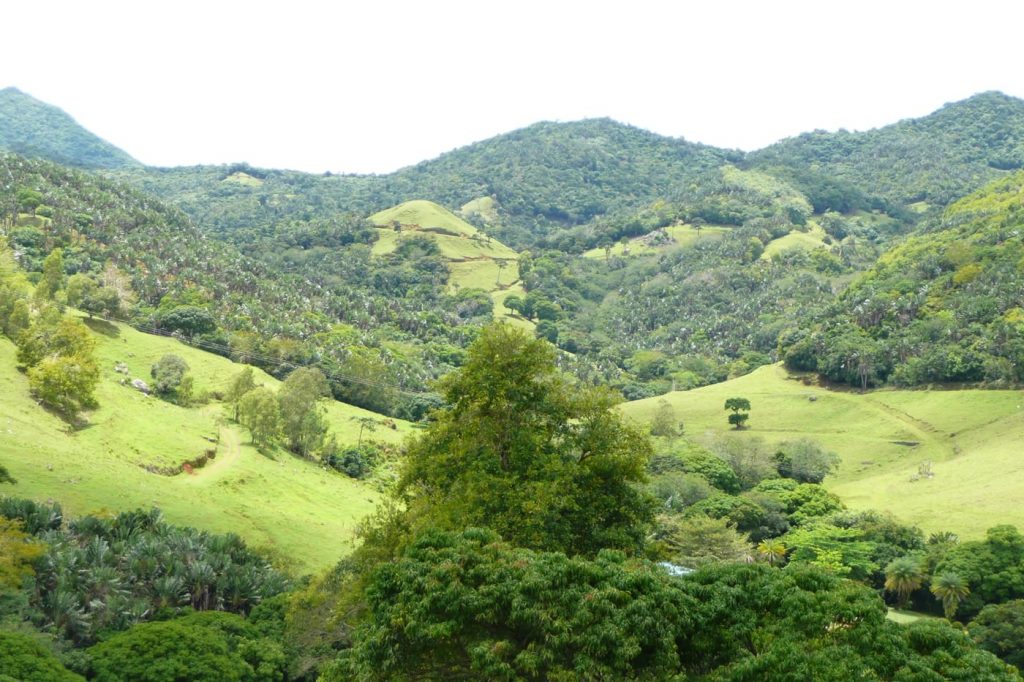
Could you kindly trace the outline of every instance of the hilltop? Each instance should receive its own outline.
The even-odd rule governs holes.
[[[116,169],[136,167],[142,165],[126,153],[85,129],[61,109],[40,101],[13,87],[0,89],[0,149],[35,158],[41,158],[76,167],[94,169]]]

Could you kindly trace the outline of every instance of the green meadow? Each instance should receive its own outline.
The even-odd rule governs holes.
[[[1024,507],[1018,503],[1024,493],[1024,391],[996,390],[882,390],[865,393],[830,390],[790,375],[779,365],[769,365],[742,377],[719,384],[625,404],[622,411],[639,421],[649,421],[662,399],[668,401],[684,424],[686,435],[701,442],[722,433],[744,439],[761,438],[770,443],[805,437],[814,439],[841,456],[841,466],[824,482],[852,508],[885,510],[930,532],[949,529],[964,538],[980,538],[988,527],[1000,523],[1024,525]],[[727,424],[724,403],[730,397],[747,397],[752,403],[748,428],[737,432]],[[933,476],[919,475],[930,468]]]
[[[448,262],[449,275],[448,286],[451,291],[473,288],[489,292],[494,302],[494,319],[508,318],[513,324],[532,327],[532,323],[510,316],[510,312],[502,303],[511,293],[523,296],[525,292],[519,282],[518,253],[504,244],[485,235],[474,227],[440,205],[425,200],[413,200],[374,214],[368,220],[377,227],[378,238],[372,249],[373,255],[381,256],[394,252],[401,240],[411,234],[428,237],[438,245],[441,254]],[[397,221],[400,229],[393,229]]]
[[[702,240],[718,240],[732,228],[720,226],[701,226],[700,229],[688,224],[681,224],[669,226],[655,232],[623,242],[616,242],[607,250],[601,247],[594,248],[584,252],[583,256],[587,258],[598,259],[614,256],[622,257],[648,255],[678,248],[691,246]],[[670,239],[664,242],[652,240],[652,236],[664,232]]]
[[[173,353],[186,359],[195,381],[195,393],[221,391],[243,366],[164,337],[144,334],[124,325],[94,320],[89,323],[99,343],[97,351],[102,377],[96,393],[100,408],[87,414],[88,424],[76,430],[35,403],[29,395],[27,378],[15,368],[16,352],[12,342],[0,338],[0,459],[19,483],[4,487],[3,494],[59,501],[71,515],[159,506],[170,521],[219,532],[233,532],[306,570],[327,567],[352,548],[355,526],[373,507],[379,495],[372,486],[276,449],[264,455],[251,446],[246,431],[226,420],[226,408],[216,400],[199,407],[181,408],[121,384],[124,374],[113,371],[116,364],[124,363],[131,377],[149,380],[149,367],[164,354]],[[376,430],[364,436],[397,445],[413,430],[413,425],[330,400],[326,407],[328,423],[341,444],[357,442],[361,418],[375,420]],[[180,469],[182,463],[196,458],[213,448],[217,455],[202,468],[170,476],[151,472],[144,467]],[[257,382],[275,388],[281,382],[256,369]]]
[[[817,223],[810,221],[808,231],[793,230],[788,234],[773,240],[766,245],[761,257],[763,259],[769,259],[785,251],[795,249],[807,251],[825,246],[824,241],[826,233]]]

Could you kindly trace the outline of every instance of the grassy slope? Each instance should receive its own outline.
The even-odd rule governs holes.
[[[271,548],[294,560],[302,570],[329,566],[351,548],[355,523],[371,510],[378,496],[370,486],[276,450],[267,457],[248,445],[247,433],[223,421],[221,405],[214,403],[201,408],[185,409],[143,395],[118,383],[122,376],[112,370],[118,360],[127,364],[133,376],[146,378],[150,364],[169,351],[184,357],[195,377],[196,391],[222,389],[241,368],[228,360],[193,349],[172,339],[143,334],[124,326],[93,322],[99,342],[98,355],[103,376],[96,395],[102,406],[89,416],[89,427],[70,433],[65,423],[37,406],[29,397],[26,377],[15,369],[15,348],[8,340],[0,338],[0,458],[19,482],[14,486],[5,486],[1,493],[60,501],[71,514],[159,506],[171,521],[221,532],[234,531],[255,545]],[[341,442],[355,442],[359,416],[381,416],[333,401],[328,407],[328,421]],[[219,438],[217,457],[194,475],[165,476],[146,472],[143,464],[174,465],[193,458],[214,445],[203,437]],[[382,424],[371,437],[396,443],[413,428],[399,421],[394,430]],[[280,382],[257,370],[258,380],[275,388]]]
[[[780,366],[766,366],[733,381],[665,396],[685,423],[687,434],[698,439],[711,433],[729,431],[723,406],[727,397],[746,396],[752,403],[750,427],[737,435],[742,438],[762,437],[770,443],[805,436],[818,441],[841,455],[841,469],[825,483],[851,507],[888,510],[904,520],[920,525],[926,531],[951,530],[965,537],[978,537],[995,523],[1013,523],[1024,527],[1024,508],[1017,503],[1024,491],[1024,463],[1018,456],[1024,437],[1024,391],[880,391],[864,394],[828,390],[790,378]],[[638,420],[650,420],[660,398],[627,403],[622,410]],[[934,478],[911,481],[921,462],[932,461]]]
[[[787,250],[796,249],[807,251],[825,246],[823,241],[826,234],[820,226],[812,221],[808,230],[804,232],[797,230],[793,230],[788,234],[771,241],[765,248],[761,258],[768,259]]]
[[[650,245],[647,240],[647,235],[632,239],[625,243],[615,242],[606,256],[632,256],[647,255],[665,251],[675,248],[690,246],[699,240],[710,239],[718,239],[731,228],[719,226],[704,226],[699,230],[689,225],[673,225],[663,229],[672,238],[672,242],[660,245]],[[598,247],[584,252],[583,256],[587,258],[602,259],[606,258],[605,249]]]
[[[414,226],[423,231],[441,231],[455,235],[469,237],[477,233],[477,229],[448,210],[433,202],[422,200],[411,200],[369,216],[369,220],[372,224],[383,227],[389,227],[397,220],[404,228]]]
[[[444,258],[448,261],[450,274],[448,285],[454,289],[478,288],[490,293],[494,302],[495,319],[506,318],[514,323],[532,328],[532,323],[509,316],[509,311],[503,305],[505,298],[510,294],[526,295],[519,282],[517,252],[498,241],[487,238],[474,227],[446,209],[430,201],[414,200],[369,216],[370,223],[384,227],[378,228],[378,238],[373,247],[373,255],[383,255],[394,252],[400,239],[410,234],[424,235],[436,241]],[[396,220],[401,223],[401,231],[395,231],[391,226]],[[506,265],[499,270],[498,260]]]

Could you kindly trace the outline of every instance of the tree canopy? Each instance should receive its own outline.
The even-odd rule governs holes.
[[[645,435],[611,410],[618,399],[606,389],[577,386],[555,369],[552,347],[507,324],[488,326],[469,349],[464,366],[441,382],[441,392],[448,406],[438,411],[424,434],[412,442],[400,476],[397,493],[408,501],[409,515],[420,523],[453,528],[484,524],[519,546],[592,555],[604,547],[637,549],[652,515],[651,500],[635,485],[643,481],[651,447]]]

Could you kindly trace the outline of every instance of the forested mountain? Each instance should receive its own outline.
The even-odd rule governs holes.
[[[741,158],[740,154],[658,135],[605,118],[568,123],[540,123],[443,154],[438,158],[382,176],[331,175],[317,176],[298,172],[255,169],[244,164],[132,171],[126,179],[182,208],[210,232],[232,235],[237,230],[265,229],[281,220],[307,220],[354,212],[364,215],[410,199],[429,199],[455,210],[478,198],[492,199],[496,218],[477,222],[514,247],[528,246],[553,228],[582,224],[607,213],[639,209],[728,160]]]
[[[958,102],[948,104],[930,115],[863,132],[833,132],[817,131],[784,140],[749,155],[746,161],[752,166],[789,177],[809,195],[817,210],[862,208],[879,198],[895,206],[923,202],[940,207],[1011,170],[1024,167],[1024,101],[998,92],[986,92]]]
[[[56,248],[62,248],[66,274],[82,273],[119,291],[123,312],[137,322],[168,333],[176,332],[213,351],[262,366],[280,376],[294,366],[316,362],[328,375],[349,378],[331,382],[337,397],[384,412],[422,415],[424,397],[394,393],[394,386],[424,392],[428,381],[451,369],[471,333],[462,322],[491,319],[491,301],[475,302],[472,290],[450,295],[444,288],[450,274],[438,249],[430,242],[412,240],[379,258],[370,254],[378,232],[364,222],[352,219],[279,225],[261,259],[245,256],[235,247],[204,236],[184,213],[124,184],[47,162],[0,154],[2,229],[23,268],[37,278],[45,256]]]
[[[7,150],[27,157],[47,159],[71,166],[94,169],[108,169],[140,166],[137,162],[126,153],[103,140],[82,127],[61,109],[42,102],[12,87],[0,89],[0,150]]]
[[[249,168],[246,164],[132,171],[130,181],[186,210],[205,229],[221,235],[238,230],[267,229],[277,221],[322,218],[350,212],[364,215],[410,199],[428,199],[456,210],[474,199],[487,198],[493,201],[492,215],[475,219],[515,249],[557,244],[559,248],[589,248],[597,244],[594,236],[636,236],[648,224],[642,216],[660,201],[669,204],[674,216],[691,218],[717,214],[705,199],[708,187],[720,182],[717,169],[726,164],[760,171],[790,184],[810,202],[816,212],[883,211],[911,225],[919,211],[943,205],[1024,164],[1024,101],[998,93],[986,93],[946,106],[933,114],[864,132],[808,133],[748,154],[714,148],[658,135],[606,119],[561,123],[540,123],[443,154],[439,157],[383,176],[317,176],[303,173]],[[559,241],[553,235],[577,226],[586,226],[578,243]]]
[[[940,217],[881,257],[874,266],[850,286],[816,323],[798,317],[798,329],[784,334],[781,343],[787,364],[795,369],[816,370],[833,380],[866,387],[889,381],[903,386],[942,382],[984,382],[996,386],[1014,385],[1024,380],[1024,218],[1024,172],[1017,172],[951,205]]]

